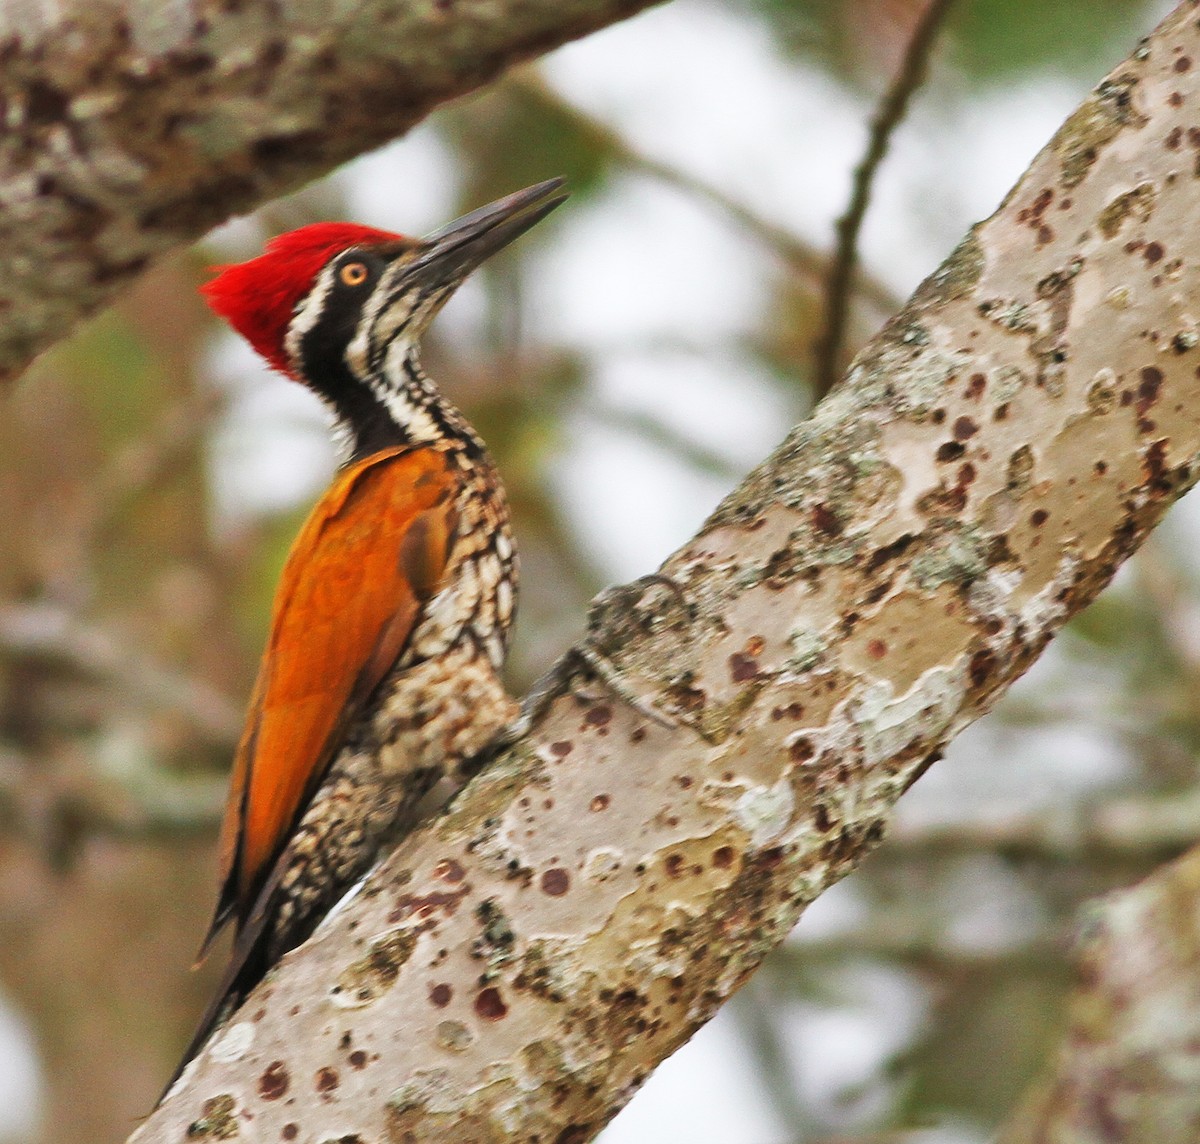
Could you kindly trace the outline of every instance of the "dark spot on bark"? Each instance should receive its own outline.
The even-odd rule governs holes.
[[[693,784],[693,781],[691,777],[687,775],[679,775],[676,780],[680,788],[685,790],[690,788]]]
[[[637,744],[644,740],[646,736],[646,729],[642,726],[638,726],[630,733],[630,743]]]
[[[969,676],[973,685],[977,688],[983,686],[994,670],[996,665],[996,655],[989,649],[981,649],[972,656],[969,665]]]
[[[1030,516],[1030,523],[1035,527],[1041,527],[1049,517],[1048,511],[1041,509],[1035,509]]]
[[[455,884],[462,881],[465,876],[465,869],[458,861],[452,858],[446,858],[439,861],[434,869],[434,875],[449,883]]]
[[[438,1008],[444,1008],[451,1002],[453,995],[452,985],[443,982],[432,985],[429,990],[429,999],[432,1005]]]
[[[671,698],[686,714],[698,714],[704,710],[706,699],[706,694],[704,690],[684,682],[671,684],[669,691]]]
[[[890,544],[876,550],[867,561],[866,570],[868,574],[873,573],[884,564],[901,556],[906,552],[908,547],[912,544],[913,538],[912,534],[905,534]]]
[[[609,794],[598,794],[591,799],[589,807],[592,812],[599,812],[605,810],[609,807],[611,800]]]
[[[986,385],[986,379],[984,374],[980,373],[974,373],[969,380],[964,395],[968,399],[978,399],[984,392]]]
[[[730,655],[728,659],[731,677],[734,682],[746,682],[754,680],[759,674],[759,668],[756,661],[743,653],[738,652]]]
[[[1163,439],[1152,443],[1145,452],[1143,459],[1143,471],[1152,489],[1156,492],[1162,493],[1170,491],[1171,483],[1166,463],[1166,453],[1167,441]]]
[[[578,1124],[574,1123],[563,1128],[555,1139],[554,1144],[582,1144],[591,1139],[594,1132],[593,1125],[589,1123]]]
[[[793,702],[786,705],[773,708],[771,715],[772,721],[778,721],[784,718],[797,719],[801,718],[804,713],[804,709],[803,705],[797,702]]]
[[[712,857],[713,865],[718,868],[726,869],[732,866],[735,858],[735,853],[732,847],[724,845],[714,851]]]
[[[682,872],[684,863],[682,856],[678,854],[670,854],[665,858],[664,867],[667,875],[672,878],[678,878]]]
[[[977,474],[975,467],[972,463],[966,462],[960,469],[958,475],[958,481],[961,486],[969,486],[975,479]]]
[[[448,916],[452,916],[457,910],[469,888],[465,885],[454,891],[434,892],[424,895],[403,895],[397,899],[395,905],[388,915],[388,921],[393,924],[415,916],[425,919],[438,910],[444,910]]]
[[[1174,61],[1173,68],[1177,73],[1182,73],[1186,72],[1190,69],[1192,61],[1189,56],[1181,56]]]
[[[267,42],[259,58],[259,62],[261,66],[268,69],[277,67],[286,58],[287,50],[287,43],[282,39],[275,39]]]
[[[214,57],[209,52],[195,48],[167,52],[166,60],[171,70],[182,76],[193,76],[201,74],[211,69],[215,62]]]
[[[256,141],[251,148],[252,153],[257,160],[263,163],[273,163],[283,160],[295,163],[318,155],[324,143],[320,132],[313,130],[264,137]],[[266,91],[267,77],[262,76],[262,89]]]
[[[995,421],[1001,422],[1007,419],[1009,408],[1008,403],[1001,403],[996,409],[993,416]]]
[[[314,1079],[314,1087],[317,1092],[323,1094],[331,1093],[339,1087],[340,1081],[337,1070],[329,1066],[325,1066],[317,1070]]]
[[[508,1009],[499,990],[494,987],[489,987],[480,991],[474,1002],[474,1009],[478,1016],[485,1020],[496,1021],[506,1016]]]
[[[954,436],[957,441],[966,441],[978,431],[978,426],[970,417],[962,416],[956,419],[953,429]]]
[[[42,126],[65,121],[69,104],[68,96],[55,87],[41,80],[35,80],[29,84],[26,94],[26,119],[31,126]]]
[[[941,444],[937,450],[935,455],[937,463],[947,463],[960,459],[965,452],[965,446],[957,441],[948,441]]]
[[[568,891],[570,883],[569,875],[566,870],[560,867],[553,867],[543,872],[541,879],[541,887],[544,893],[551,896],[561,896]]]
[[[802,736],[793,740],[789,747],[789,755],[792,760],[798,762],[804,762],[814,757],[815,751],[813,743],[808,737]]]
[[[1178,150],[1181,145],[1183,134],[1182,128],[1175,126],[1169,133],[1165,140],[1165,145],[1170,151]]]
[[[1163,256],[1165,252],[1162,244],[1156,241],[1153,241],[1146,244],[1143,254],[1143,256],[1148,264],[1152,265],[1158,262]]]
[[[569,754],[573,748],[573,744],[568,741],[556,741],[550,745],[550,753],[558,758],[562,758]]]
[[[888,650],[886,642],[880,639],[873,639],[868,642],[867,650],[870,657],[877,660],[881,659],[886,655]]]
[[[600,704],[589,709],[585,717],[585,723],[591,726],[598,727],[604,727],[612,720],[612,710],[610,706],[604,704]]]
[[[274,1101],[285,1095],[290,1085],[290,1077],[284,1062],[277,1060],[268,1065],[259,1078],[258,1085],[258,1092],[263,1100]]]
[[[1161,370],[1154,366],[1146,366],[1140,372],[1140,380],[1137,391],[1137,399],[1136,412],[1140,415],[1144,415],[1157,401],[1164,376]]]
[[[281,1138],[288,1141],[296,1139],[299,1132],[299,1128],[297,1124],[293,1122],[289,1122],[282,1127],[281,1134]]]
[[[359,1070],[365,1068],[367,1061],[367,1056],[365,1052],[361,1050],[354,1050],[349,1056],[348,1060],[352,1068]]]
[[[1195,347],[1196,343],[1196,339],[1194,334],[1189,335],[1181,332],[1176,334],[1172,337],[1171,344],[1171,348],[1176,354],[1181,355]]]
[[[1097,474],[1102,476],[1106,474],[1108,470],[1107,462],[1100,460],[1095,463],[1094,470]]]
[[[939,425],[944,422],[946,415],[946,410],[939,408],[932,411],[931,418],[935,425]]]
[[[841,534],[843,526],[834,512],[822,503],[814,506],[811,511],[810,516],[813,527],[819,532],[827,536],[837,536]]]

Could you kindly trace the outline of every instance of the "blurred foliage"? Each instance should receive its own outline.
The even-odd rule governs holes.
[[[232,393],[209,376],[216,326],[194,293],[205,264],[255,253],[244,235],[157,268],[122,302],[41,361],[6,402],[0,438],[0,984],[36,1031],[47,1088],[41,1140],[117,1140],[150,1105],[211,986],[215,963],[194,977],[186,972],[211,904],[218,792],[269,617],[274,581],[307,505],[293,502],[221,525],[214,508],[215,433],[234,414]],[[732,1005],[753,1047],[766,1100],[795,1133],[872,1132],[942,1123],[965,1125],[963,1141],[980,1140],[1005,1115],[1053,1045],[1069,970],[1066,938],[1080,902],[1145,874],[1164,855],[1066,848],[1017,826],[1007,840],[993,793],[1003,783],[1010,799],[1084,763],[1092,777],[1052,789],[1066,823],[1115,793],[1196,792],[1200,669],[1199,587],[1186,569],[1188,543],[1156,542],[1136,561],[1137,571],[1076,622],[1037,682],[997,710],[990,738],[962,748],[906,799],[964,831],[961,844],[934,851],[903,832],[842,889],[852,920],[831,932],[801,930]],[[560,485],[563,466],[577,463],[581,427],[597,425],[663,472],[731,482],[736,451],[693,432],[677,409],[627,402],[603,388],[606,346],[553,339],[529,301],[536,260],[570,230],[572,214],[604,205],[629,178],[665,184],[758,256],[774,232],[743,203],[627,143],[618,124],[592,119],[531,73],[448,107],[435,118],[436,137],[453,162],[456,201],[443,204],[445,217],[555,173],[568,175],[573,203],[480,273],[477,314],[432,332],[427,367],[494,448],[514,508],[523,569],[522,612],[511,680],[522,689],[581,631],[586,602],[610,575],[595,554],[598,522],[583,516]],[[961,92],[1076,73],[1093,82],[1147,26],[1147,9],[1124,0],[962,0],[939,58]],[[747,329],[632,334],[615,347],[648,372],[677,337],[692,355],[722,352],[766,384],[772,409],[804,411],[826,246],[779,232],[792,246],[759,265],[759,304]],[[874,93],[891,72],[919,6],[914,0],[744,0],[737,17],[769,32],[771,49],[792,65]],[[901,1000],[920,1016],[847,1091],[813,1091],[806,1066],[821,1049],[802,1037],[812,1013],[873,1012],[886,1030]],[[259,212],[260,236],[347,212],[347,178],[338,176]],[[58,643],[29,641],[27,627],[55,615],[66,623]],[[853,332],[865,338],[886,295],[877,285]],[[983,819],[1001,841],[981,855],[973,828]],[[739,376],[729,403],[759,400]],[[869,991],[867,965],[888,970]],[[816,160],[810,179],[834,177]]]
[[[1122,0],[961,0],[948,25],[946,53],[968,82],[990,84],[1068,72],[1091,79],[1120,58],[1147,29],[1146,7]],[[816,63],[849,82],[873,90],[892,73],[904,35],[924,5],[922,0],[741,0],[745,5],[767,23],[777,44],[802,61]]]

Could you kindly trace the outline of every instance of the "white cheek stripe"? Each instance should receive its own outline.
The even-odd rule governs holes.
[[[368,374],[371,347],[377,336],[376,327],[381,309],[390,297],[394,280],[405,267],[401,264],[394,264],[387,269],[369,298],[359,319],[355,334],[347,346],[344,355],[344,360],[351,371],[362,378]]]
[[[334,267],[331,263],[321,272],[309,293],[301,302],[288,327],[284,342],[284,350],[290,364],[297,373],[302,373],[301,349],[304,336],[312,329],[319,319],[324,308],[326,299],[333,286]]]

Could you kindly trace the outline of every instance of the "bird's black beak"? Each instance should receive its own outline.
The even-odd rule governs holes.
[[[423,284],[435,289],[448,287],[447,294],[485,260],[523,234],[568,198],[561,178],[554,178],[521,190],[474,211],[437,230],[422,240],[420,252],[409,268],[419,276]]]

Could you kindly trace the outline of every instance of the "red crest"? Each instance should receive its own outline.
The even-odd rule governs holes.
[[[329,222],[313,224],[279,235],[268,242],[262,255],[242,263],[213,267],[218,275],[199,288],[212,309],[227,320],[274,368],[294,378],[284,346],[286,332],[297,305],[310,290],[319,272],[331,259],[350,247],[404,241],[402,236],[358,224]]]

